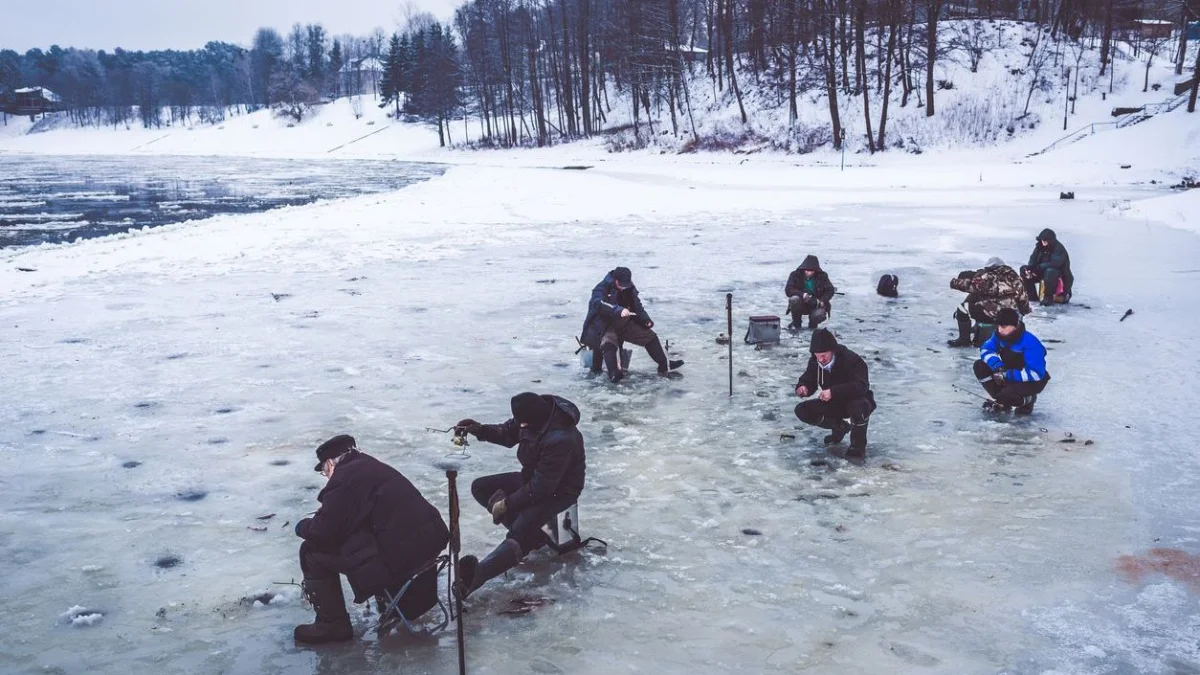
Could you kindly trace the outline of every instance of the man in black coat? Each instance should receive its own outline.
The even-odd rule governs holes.
[[[808,255],[797,269],[791,273],[785,286],[785,293],[788,298],[788,313],[792,318],[787,330],[799,330],[806,315],[809,320],[809,328],[814,330],[827,319],[831,309],[831,301],[836,291],[836,287],[831,282],[826,272],[821,269],[818,258],[813,255]]]
[[[657,335],[652,329],[654,324],[641,302],[638,291],[631,280],[631,271],[624,267],[616,267],[592,291],[580,341],[593,350],[592,372],[601,373],[601,362],[607,368],[610,380],[615,383],[624,377],[619,358],[620,344],[626,342],[644,347],[658,366],[658,373],[664,376],[684,365],[683,360],[669,360]]]
[[[870,387],[868,369],[862,358],[844,346],[839,345],[834,335],[824,328],[813,332],[810,348],[811,356],[807,368],[800,378],[794,390],[802,399],[817,393],[818,398],[800,403],[795,408],[795,415],[805,423],[831,430],[824,440],[826,444],[840,443],[849,431],[850,445],[846,454],[849,459],[865,459],[869,417],[877,407]]]
[[[303,539],[299,556],[304,579],[303,588],[317,615],[314,623],[295,627],[295,641],[312,644],[348,640],[354,636],[345,605],[339,574],[345,574],[354,592],[354,602],[361,603],[387,589],[394,589],[448,546],[449,531],[440,514],[399,471],[358,450],[352,436],[339,435],[318,446],[316,470],[329,479],[317,498],[321,505],[312,517],[299,520],[294,531]]]
[[[1042,281],[1044,288],[1044,296],[1041,301],[1042,305],[1054,305],[1057,285],[1061,278],[1063,285],[1063,301],[1068,303],[1072,294],[1074,278],[1071,269],[1069,254],[1052,229],[1046,228],[1038,236],[1034,251],[1031,255],[1027,266],[1023,266],[1020,271],[1028,297],[1031,301],[1038,298],[1038,283]]]
[[[541,528],[552,518],[576,502],[584,487],[585,473],[585,452],[583,438],[577,427],[581,414],[574,404],[560,397],[525,392],[511,398],[512,418],[502,424],[484,425],[466,418],[456,425],[484,441],[509,447],[518,446],[517,456],[522,471],[481,477],[472,483],[472,493],[476,500],[492,514],[494,523],[507,527],[507,536],[496,549],[482,560],[472,556],[464,556],[460,561],[461,594],[466,595],[519,563],[524,556],[549,542]]]

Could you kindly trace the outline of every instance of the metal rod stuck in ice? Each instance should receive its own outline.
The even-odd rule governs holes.
[[[454,598],[454,603],[457,617],[456,626],[459,668],[460,675],[466,675],[464,632],[461,594],[454,591],[454,584],[459,578],[459,554],[461,545],[459,523],[459,502],[456,483],[457,471],[449,468],[446,472],[448,483],[449,512],[450,528],[451,578],[449,583],[450,591]]]
[[[733,334],[732,307],[732,303],[733,293],[727,293],[726,298],[727,322],[728,348],[729,370],[729,396],[733,397],[733,342],[732,338]]]

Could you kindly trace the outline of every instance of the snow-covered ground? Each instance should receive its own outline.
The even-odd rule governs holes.
[[[1119,182],[1142,168],[1038,158],[1021,165],[951,159],[847,169],[756,160],[740,166],[623,157],[588,171],[540,169],[488,155],[398,192],[1,254],[0,277],[7,402],[0,410],[0,567],[0,655],[8,672],[215,673],[453,672],[453,634],[434,642],[366,638],[343,648],[296,649],[290,627],[311,617],[287,582],[299,575],[290,523],[316,507],[312,448],[333,433],[352,432],[362,448],[396,465],[444,509],[446,480],[433,464],[453,449],[446,437],[425,432],[468,415],[500,421],[512,394],[527,389],[561,394],[581,405],[590,479],[580,508],[584,533],[610,541],[608,553],[554,559],[540,555],[472,598],[466,624],[471,672],[1168,673],[1197,667],[1200,608],[1187,586],[1157,575],[1131,585],[1114,567],[1117,557],[1155,547],[1200,548],[1194,526],[1200,466],[1192,420],[1200,398],[1189,377],[1200,363],[1192,344],[1200,303],[1192,289],[1200,245],[1196,234],[1121,215],[1162,190]],[[1076,305],[1033,314],[1029,327],[1049,343],[1052,381],[1033,418],[1014,422],[985,419],[972,396],[971,353],[945,349],[959,295],[948,288],[949,278],[995,254],[1019,264],[1043,226],[1053,226],[1070,248],[1078,280]],[[817,253],[841,290],[830,327],[868,360],[878,400],[867,467],[847,466],[819,449],[820,432],[794,428],[792,388],[807,347],[802,336],[763,352],[735,345],[736,396],[725,393],[724,292],[734,292],[737,337],[748,315],[781,311],[786,274],[807,253]],[[681,381],[658,381],[639,352],[632,381],[617,387],[587,377],[572,352],[591,286],[617,263],[630,266],[662,334],[687,361]],[[460,480],[514,467],[511,450],[473,443]],[[464,503],[464,547],[482,553],[501,535],[481,509]],[[496,614],[526,593],[556,600],[522,618]],[[902,299],[888,302],[873,293],[883,272],[900,275]],[[1057,185],[1082,187],[1075,201],[1059,201]],[[266,606],[252,602],[263,591],[283,594]]]
[[[1166,188],[1200,172],[1200,124],[1182,109],[1030,158],[1060,135],[1051,119],[1000,146],[867,154],[833,154],[608,153],[603,139],[533,151],[444,151],[427,127],[394,122],[369,104],[358,121],[342,100],[292,129],[262,112],[191,130],[59,130],[25,136],[22,120],[0,128],[0,153],[60,155],[76,169],[93,155],[193,155],[434,160],[453,165],[443,175],[392,193],[187,223],[75,243],[0,252],[0,317],[8,398],[0,410],[0,611],[0,672],[233,673],[453,672],[457,653],[452,632],[435,641],[366,638],[344,647],[308,651],[292,645],[291,627],[312,617],[289,582],[299,576],[291,525],[316,506],[312,450],[333,433],[353,433],[363,449],[397,466],[444,511],[447,486],[435,464],[453,449],[446,437],[425,432],[466,416],[501,421],[511,395],[527,389],[564,395],[582,408],[590,475],[580,510],[584,533],[610,541],[607,555],[537,556],[472,598],[466,624],[471,672],[1172,673],[1200,670],[1200,607],[1189,585],[1153,574],[1133,583],[1115,567],[1120,556],[1158,547],[1200,552],[1196,522],[1200,464],[1192,422],[1200,397],[1190,378],[1200,361],[1192,346],[1200,303],[1193,289],[1200,249],[1197,193]],[[959,295],[948,279],[996,254],[1017,266],[1047,225],[1069,246],[1078,281],[1075,305],[1035,312],[1028,324],[1049,345],[1052,381],[1031,420],[999,421],[981,415],[970,370],[972,352],[945,349]],[[735,293],[735,339],[749,315],[782,312],[785,276],[806,253],[817,253],[841,291],[830,326],[867,359],[879,404],[866,467],[848,466],[819,448],[820,432],[794,428],[792,387],[807,351],[804,335],[762,352],[735,343],[735,396],[725,395],[724,293]],[[572,353],[591,286],[618,263],[631,267],[661,333],[687,362],[682,380],[658,380],[639,351],[631,380],[617,387],[587,377]],[[510,450],[472,443],[461,482],[516,466]],[[463,538],[468,553],[487,552],[500,534],[481,509],[464,503]],[[1081,99],[1072,129],[1107,117],[1107,107],[1161,99],[1149,96],[1131,101]],[[496,614],[529,593],[556,601],[522,618]],[[900,275],[900,300],[876,297],[874,283],[886,271]],[[959,77],[945,104],[975,92]]]

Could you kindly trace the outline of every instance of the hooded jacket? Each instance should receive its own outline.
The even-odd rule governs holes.
[[[365,453],[352,452],[338,464],[332,476],[317,498],[321,505],[313,517],[300,521],[296,528],[297,535],[321,549],[339,553],[347,565],[346,575],[354,592],[354,601],[359,604],[388,588],[393,588],[435,557],[448,545],[449,533],[442,516],[399,471]]]
[[[480,440],[509,447],[518,446],[517,458],[521,465],[522,487],[506,498],[506,505],[512,511],[548,501],[553,497],[578,498],[584,486],[585,476],[585,452],[583,438],[577,427],[581,415],[576,405],[558,396],[542,395],[554,404],[550,417],[540,429],[522,428],[513,418],[499,425],[483,425],[477,436]]]
[[[1057,238],[1056,234],[1052,229],[1046,228],[1038,236],[1038,240],[1029,259],[1028,267],[1043,275],[1050,269],[1058,269],[1063,280],[1065,291],[1070,294],[1073,284],[1073,275],[1071,268],[1069,254],[1065,247]],[[1042,239],[1051,242],[1049,246],[1044,248],[1041,244]]]
[[[821,269],[817,257],[813,255],[808,255],[797,269],[791,273],[785,286],[785,295],[789,298],[796,296],[801,296],[805,293],[806,270],[811,270],[815,272],[813,276],[813,290],[811,294],[815,297],[828,309],[831,301],[837,289],[831,282],[826,272]]]
[[[999,331],[993,334],[980,349],[981,360],[994,372],[1003,372],[1005,381],[1014,382],[1033,382],[1048,381],[1050,376],[1046,368],[1046,350],[1042,343],[1021,324],[1012,336],[1006,339],[1001,337]]]
[[[810,357],[806,370],[799,378],[796,387],[805,386],[809,392],[815,392],[819,389],[829,389],[834,401],[846,401],[865,397],[874,405],[873,393],[870,388],[868,369],[864,359],[840,343],[834,350],[834,361],[831,369],[827,372],[822,368],[814,355]]]
[[[618,290],[614,277],[614,271],[610,271],[592,291],[587,314],[583,326],[580,342],[594,349],[598,349],[603,336],[613,322],[619,319],[624,308],[633,312],[636,320],[647,326],[652,322],[641,301],[636,286],[631,284],[628,288]]]

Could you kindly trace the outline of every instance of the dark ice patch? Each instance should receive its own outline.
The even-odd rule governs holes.
[[[179,556],[172,554],[167,554],[159,557],[154,563],[155,567],[162,569],[172,569],[182,564],[182,560]]]
[[[188,490],[176,493],[175,498],[182,501],[193,502],[199,501],[203,499],[207,496],[207,492],[202,490]]]
[[[270,465],[275,466],[286,466],[290,464],[290,461],[286,459],[278,459],[270,462]]]
[[[225,444],[229,442],[227,438],[218,437],[216,438],[211,438],[206,441],[208,445],[220,445]]]
[[[122,468],[129,469],[136,468],[142,465],[142,462],[136,461],[130,460],[132,461],[127,461],[122,463]]]
[[[229,407],[222,407],[213,411],[217,414],[228,414],[234,412],[237,408]]]
[[[90,342],[90,340],[83,338],[68,338],[59,342],[62,344],[86,344]]]

